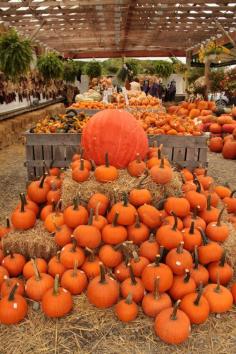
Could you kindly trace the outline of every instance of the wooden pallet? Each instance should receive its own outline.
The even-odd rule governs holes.
[[[81,134],[70,134],[66,133],[50,134],[36,134],[27,132],[25,133],[26,141],[26,163],[28,174],[28,180],[33,180],[39,177],[45,172],[44,161],[48,167],[53,159],[55,167],[68,167],[71,161],[73,154],[78,151],[78,147],[81,141]],[[205,167],[207,164],[207,136],[201,136],[197,137],[191,136],[178,136],[156,135],[148,135],[149,145],[150,146],[163,144],[163,154],[173,163],[186,167],[193,168],[201,165]]]

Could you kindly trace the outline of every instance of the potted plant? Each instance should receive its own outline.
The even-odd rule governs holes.
[[[56,53],[54,52],[49,52],[39,57],[37,64],[37,66],[38,70],[45,80],[48,81],[52,79],[61,79],[63,75],[63,63]]]

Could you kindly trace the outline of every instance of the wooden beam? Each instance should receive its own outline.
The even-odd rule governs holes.
[[[167,50],[156,50],[152,51],[142,50],[135,50],[131,51],[110,51],[93,52],[69,53],[64,54],[65,58],[78,58],[76,59],[83,58],[113,58],[126,56],[127,57],[168,57],[171,53],[176,56],[185,56],[185,51],[177,50],[173,51]]]

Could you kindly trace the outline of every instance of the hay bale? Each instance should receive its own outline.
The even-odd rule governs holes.
[[[78,183],[72,180],[71,173],[71,169],[65,173],[65,178],[63,182],[62,191],[62,200],[65,207],[71,204],[73,199],[76,197],[80,197],[83,201],[87,202],[94,193],[97,192],[105,194],[110,200],[114,200],[114,196],[119,201],[122,197],[123,192],[128,193],[133,189],[137,187],[144,176],[142,176],[139,178],[131,177],[127,171],[128,170],[120,170],[118,180],[111,182],[105,183],[101,183],[97,182],[95,178],[93,173],[91,173],[90,178],[86,181],[82,183]],[[152,181],[150,175],[145,179],[142,184],[142,188],[146,188],[152,193],[153,201],[158,201],[164,197],[173,196],[178,196],[182,195],[181,188],[182,184],[179,172],[174,172],[174,176],[171,182],[164,186],[158,185]]]
[[[17,230],[11,232],[3,238],[2,242],[3,244],[3,248],[4,252],[9,251],[16,253],[19,253],[25,256],[26,258],[39,257],[43,258],[47,260],[54,256],[58,250],[58,248],[53,238],[45,229],[41,221],[37,221],[36,225],[31,229],[25,231],[21,231]]]

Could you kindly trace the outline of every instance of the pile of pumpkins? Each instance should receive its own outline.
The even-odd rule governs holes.
[[[54,234],[54,240],[62,250],[48,261],[38,258],[27,260],[23,255],[0,250],[0,289],[1,293],[0,308],[0,324],[15,324],[26,318],[28,309],[27,298],[40,303],[42,312],[48,317],[55,318],[67,315],[73,309],[73,297],[85,292],[90,304],[99,308],[108,308],[114,306],[114,312],[118,319],[124,322],[133,321],[138,315],[140,307],[146,316],[154,319],[153,325],[156,335],[166,343],[177,344],[184,342],[190,336],[191,324],[203,324],[211,313],[221,313],[229,311],[236,300],[236,282],[231,289],[227,288],[233,277],[233,271],[223,247],[223,243],[229,236],[229,226],[221,220],[224,209],[220,210],[216,207],[222,202],[235,219],[236,209],[236,199],[233,192],[227,187],[214,184],[213,178],[207,175],[206,170],[197,167],[192,174],[187,168],[182,170],[183,181],[181,197],[170,196],[157,207],[149,190],[140,185],[123,196],[123,200],[111,201],[108,196],[95,191],[86,204],[75,198],[71,205],[61,206],[60,195],[64,176],[57,167],[49,169],[49,174],[30,184],[27,189],[27,196],[21,195],[21,201],[12,212],[10,225],[0,227],[0,235],[4,245],[4,238],[12,229],[25,230],[34,227],[37,217],[42,220],[46,229]],[[150,148],[148,161],[144,162],[139,157],[128,164],[128,171],[135,179],[148,173],[158,185],[164,185],[173,179],[173,170],[166,159],[160,159],[157,148]],[[107,164],[97,167],[94,173],[97,180],[102,184],[118,178],[118,170],[106,160]],[[74,175],[84,176],[76,180],[82,187],[85,175],[91,174],[91,162],[82,159],[80,155],[75,155],[72,162]]]
[[[180,105],[173,106],[173,105],[168,108],[168,113],[178,115],[178,116],[189,117],[192,119],[197,118],[201,119],[201,117],[212,115],[213,112],[216,108],[215,102],[211,101],[196,100],[195,102],[188,102],[184,101],[179,104]]]

